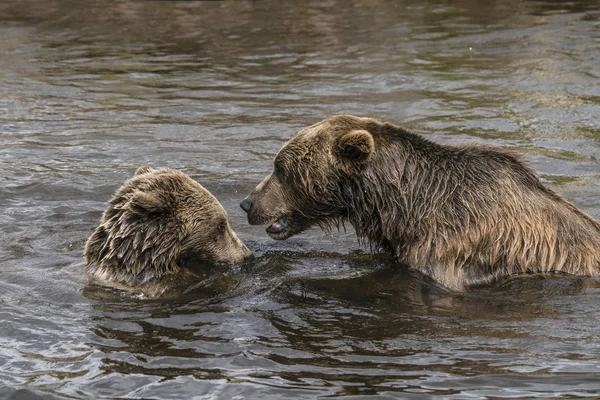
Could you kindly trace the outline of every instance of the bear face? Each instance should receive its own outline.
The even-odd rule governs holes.
[[[369,160],[375,149],[375,143],[371,134],[363,128],[372,121],[365,118],[339,116],[327,119],[303,130],[285,144],[275,157],[272,171],[240,205],[247,212],[248,222],[253,225],[269,224],[266,232],[274,239],[283,240],[301,232],[314,225],[319,225],[325,228],[347,218],[348,210],[339,197],[350,195],[345,189],[343,184],[349,176],[360,171]]]
[[[514,274],[557,271],[597,277],[600,266],[600,224],[542,184],[533,171],[522,162],[519,155],[502,149],[479,145],[454,146],[438,144],[398,126],[353,116],[334,116],[303,130],[287,142],[275,156],[273,170],[240,205],[247,213],[249,224],[268,225],[267,232],[273,239],[286,239],[314,225],[327,229],[350,223],[361,242],[391,252],[398,260],[432,277],[447,287],[458,290],[489,283]]]
[[[104,281],[133,286],[141,285],[151,280],[179,271],[181,264],[186,262],[201,263],[238,263],[250,256],[250,252],[229,226],[226,212],[216,198],[199,184],[180,171],[166,168],[153,168],[145,166],[137,170],[134,177],[125,182],[110,201],[99,225],[87,241],[84,253],[89,274]]]

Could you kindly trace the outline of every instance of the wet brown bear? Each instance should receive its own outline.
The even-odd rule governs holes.
[[[201,262],[221,262],[232,263],[239,262],[250,256],[250,252],[229,226],[226,212],[216,198],[195,181],[180,171],[174,169],[160,168],[155,169],[145,166],[137,170],[134,177],[126,181],[110,201],[99,225],[87,241],[85,248],[85,255],[87,270],[90,276],[113,286],[139,287],[156,278],[160,278],[180,271],[181,261],[189,260],[195,264]]]
[[[600,225],[587,215],[543,185],[530,168],[524,165],[518,155],[498,148],[472,145],[460,146],[440,145],[395,125],[352,116],[334,116],[303,130],[285,144],[275,157],[273,170],[242,203],[251,225],[270,224],[267,231],[272,238],[285,239],[315,225],[327,228],[349,222],[355,229],[360,240],[394,253],[397,259],[431,276],[451,289],[462,290],[514,274],[526,272],[561,271],[579,275],[597,276],[600,265]]]

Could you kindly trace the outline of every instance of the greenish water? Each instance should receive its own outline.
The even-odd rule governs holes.
[[[600,396],[600,291],[565,278],[505,287],[491,293],[452,296],[382,257],[362,253],[351,231],[327,235],[316,229],[285,242],[272,242],[261,227],[249,227],[238,204],[269,171],[273,155],[297,130],[334,114],[349,113],[402,124],[442,143],[476,141],[519,150],[549,185],[596,219],[600,219],[600,4],[589,1],[407,1],[221,2],[6,0],[0,3],[0,302],[0,398],[309,399],[323,397],[368,398],[538,398]],[[214,193],[228,211],[233,227],[258,257],[253,265],[223,278],[240,280],[234,291],[153,302],[87,287],[81,271],[83,244],[96,225],[112,192],[142,164],[182,169]]]

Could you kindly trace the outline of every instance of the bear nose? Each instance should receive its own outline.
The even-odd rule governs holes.
[[[246,213],[250,212],[250,211],[252,207],[252,201],[247,197],[240,203],[240,206]]]

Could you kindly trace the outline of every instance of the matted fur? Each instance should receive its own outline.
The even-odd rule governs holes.
[[[89,274],[105,283],[114,283],[137,287],[150,281],[179,271],[181,261],[185,258],[195,262],[240,262],[251,254],[229,226],[226,212],[214,196],[192,179],[179,170],[164,168],[152,168],[145,166],[138,169],[134,177],[126,181],[115,193],[102,217],[101,223],[86,242],[85,251],[86,268]]]
[[[277,219],[286,222],[286,230],[271,237],[282,240],[315,225],[326,228],[350,223],[355,229],[359,240],[394,253],[398,260],[431,276],[451,289],[462,290],[518,273],[559,271],[580,275],[597,276],[600,268],[600,224],[542,184],[533,171],[525,165],[518,154],[498,148],[480,145],[451,146],[438,144],[398,126],[369,119],[345,115],[329,118],[303,130],[285,144],[275,158],[273,172],[247,197],[252,206],[247,218],[251,224],[265,224]],[[373,138],[373,145],[363,138],[361,143],[370,144],[349,148],[344,137],[354,131],[367,132]]]

